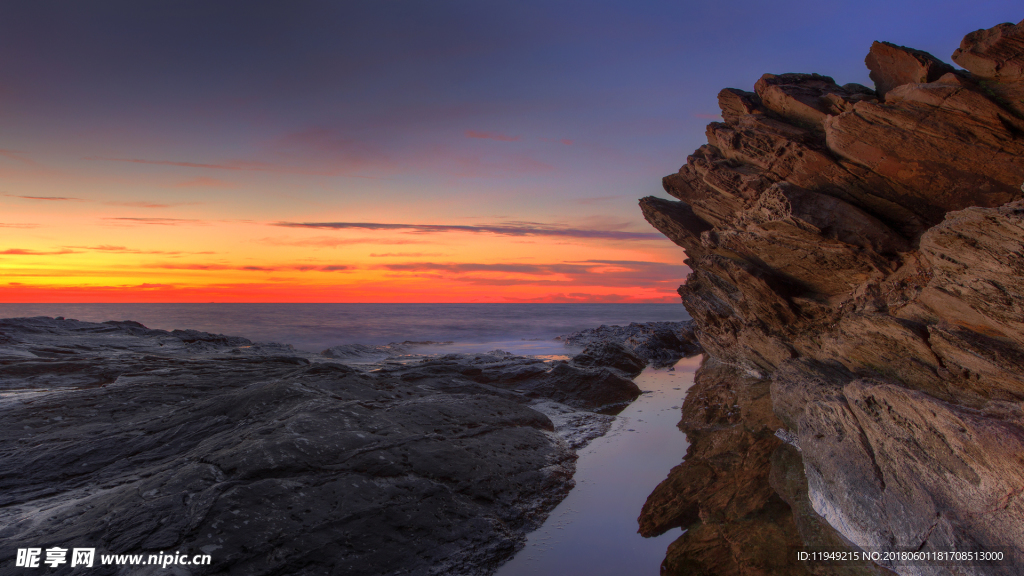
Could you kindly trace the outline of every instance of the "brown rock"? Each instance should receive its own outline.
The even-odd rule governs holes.
[[[741,116],[749,114],[763,113],[764,110],[759,97],[754,93],[728,88],[721,91],[718,95],[718,100],[722,113],[723,119],[727,122],[734,122]]]
[[[1005,107],[1013,111],[1019,116],[1024,117],[1024,21],[1015,25],[1004,23],[987,30],[979,30],[967,35],[963,40],[960,47],[953,55],[953,60],[972,73],[979,82],[980,88]]]
[[[811,573],[795,558],[801,543],[788,506],[775,492],[767,480],[771,470],[770,455],[781,443],[773,434],[779,423],[770,409],[769,382],[746,376],[735,368],[709,360],[700,370],[684,404],[681,425],[691,442],[686,458],[649,497],[639,519],[640,533],[647,537],[660,534],[674,527],[686,527],[688,531],[670,545],[662,570],[662,574],[775,574],[798,575]]]
[[[892,44],[887,42],[874,42],[864,62],[870,71],[870,78],[875,83],[878,95],[887,98],[887,94],[895,88],[907,84],[914,84],[934,82],[945,74],[955,72],[954,68],[926,52]]]
[[[703,255],[707,251],[701,246],[700,233],[711,229],[710,225],[695,214],[690,206],[682,202],[674,202],[655,197],[645,197],[640,202],[640,206],[646,220],[653,226],[686,251],[688,260]]]
[[[874,91],[861,85],[849,84],[843,87],[838,86],[831,77],[814,74],[784,74],[780,75],[764,74],[755,85],[755,90],[764,106],[792,123],[820,131],[825,117],[840,113],[851,108],[853,103],[862,100],[877,100]]]
[[[713,349],[703,348],[715,357],[757,372],[769,372],[781,362],[792,356],[792,350],[786,342],[786,327],[797,322],[797,315],[791,305],[783,296],[787,287],[749,263],[717,255],[707,255],[691,263],[694,271],[679,289],[684,305],[699,328],[696,333],[702,347],[709,344]]]
[[[979,93],[965,88],[946,84],[917,84],[903,86],[890,92],[884,104],[859,102],[852,111],[825,120],[826,137],[830,150],[842,158],[865,168],[888,184],[892,199],[932,224],[938,224],[947,211],[974,206],[994,207],[1024,196],[1020,186],[1024,179],[1024,164],[1018,160],[1024,152],[1024,122],[1014,117]]]
[[[930,262],[934,276],[919,299],[936,317],[953,324],[968,327],[996,338],[1007,339],[1024,348],[1024,201],[1017,201],[995,209],[970,208],[948,214],[945,220],[921,237],[921,252]]]
[[[969,34],[954,59],[974,73],[957,72],[926,53],[877,42],[866,59],[884,102],[854,86],[840,87],[824,75],[763,75],[753,93],[727,89],[718,95],[724,121],[708,125],[708,141],[663,186],[682,203],[644,201],[647,219],[688,250],[691,273],[679,291],[704,351],[715,361],[735,367],[728,384],[713,369],[703,370],[684,407],[682,425],[692,439],[687,458],[651,496],[641,518],[642,532],[654,534],[673,526],[689,526],[689,532],[671,546],[663,568],[666,573],[785,573],[793,567],[774,564],[769,550],[738,552],[744,534],[755,534],[779,550],[790,545],[794,526],[805,543],[838,543],[880,549],[930,550],[1001,547],[1020,563],[1024,555],[1024,313],[1024,22]],[[1012,574],[1013,566],[957,566],[958,574]],[[935,574],[950,567],[891,565],[898,574]],[[757,414],[766,384],[770,386],[773,419]],[[775,417],[794,449],[766,435]],[[780,469],[766,491],[764,462],[773,455]],[[879,567],[861,566],[861,573],[882,573]]]
[[[966,35],[952,57],[955,62],[978,77],[1004,82],[1013,82],[1024,80],[1024,21],[1018,24],[1004,23],[987,30],[979,30]]]

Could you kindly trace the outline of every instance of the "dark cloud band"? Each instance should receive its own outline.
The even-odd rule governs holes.
[[[295,228],[330,229],[403,230],[415,233],[462,232],[483,233],[512,236],[544,236],[628,240],[640,240],[663,239],[662,235],[655,233],[578,229],[539,225],[487,225],[481,226],[374,223],[332,222],[276,222],[275,226]]]

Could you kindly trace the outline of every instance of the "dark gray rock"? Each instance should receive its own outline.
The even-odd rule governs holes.
[[[567,347],[581,348],[604,343],[614,343],[621,344],[637,357],[648,363],[658,366],[671,365],[681,358],[699,354],[702,350],[694,333],[692,320],[679,322],[665,322],[631,323],[627,326],[611,326],[603,325],[598,328],[579,331],[555,338],[564,342]]]
[[[599,367],[588,368],[569,364],[563,361],[555,362],[517,356],[501,351],[493,351],[485,354],[452,354],[408,364],[394,363],[381,368],[380,373],[394,376],[405,382],[415,382],[448,392],[470,393],[475,390],[485,390],[489,393],[504,397],[521,397],[554,400],[576,408],[592,410],[604,410],[630,402],[642,392],[631,380],[610,369]]]
[[[585,367],[605,367],[617,369],[631,376],[636,376],[645,368],[646,362],[635,354],[627,347],[617,342],[606,341],[593,343],[584,348],[583,352],[573,357],[572,361],[575,365]]]
[[[640,392],[632,382],[607,369],[591,369],[507,354],[457,355],[357,369],[320,356],[237,338],[191,331],[150,330],[135,322],[95,324],[59,318],[0,319],[0,574],[15,574],[14,555],[18,547],[91,547],[101,554],[208,553],[213,565],[187,568],[189,574],[487,574],[508,558],[573,486],[575,450],[606,431],[612,418],[586,410],[629,401]],[[115,566],[97,566],[89,574],[121,574]],[[67,564],[46,573],[78,573]]]

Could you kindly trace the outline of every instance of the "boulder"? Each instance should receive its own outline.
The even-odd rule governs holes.
[[[870,71],[870,78],[875,83],[878,95],[884,98],[893,89],[906,84],[917,84],[933,82],[948,73],[956,72],[953,67],[926,52],[886,42],[874,42],[865,60],[866,65]]]

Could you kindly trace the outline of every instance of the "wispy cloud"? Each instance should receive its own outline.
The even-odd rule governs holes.
[[[362,178],[374,178],[367,176],[358,176],[345,173],[339,170],[322,170],[306,168],[295,166],[287,166],[258,161],[233,161],[221,163],[206,163],[182,161],[140,159],[135,158],[97,157],[87,157],[83,160],[97,161],[118,162],[190,168],[233,171],[248,171],[282,173],[304,175],[339,176]]]
[[[88,201],[83,199],[74,197],[46,196],[30,196],[7,194],[3,195],[7,197],[30,200],[45,201],[68,201],[79,202]]]
[[[559,143],[565,145],[573,145],[575,140],[565,138],[561,139],[543,138],[543,137],[539,140],[546,142],[555,143]]]
[[[70,249],[74,248],[91,250],[100,251],[110,251],[114,252],[125,251],[134,251],[127,248],[123,246],[105,245],[99,245],[95,246],[67,246],[66,248]]]
[[[275,222],[275,226],[295,228],[328,229],[402,230],[412,233],[433,233],[456,232],[485,233],[512,236],[546,236],[626,240],[647,240],[664,238],[661,234],[653,233],[606,230],[595,230],[579,229],[535,223],[525,223],[490,225],[446,225],[342,222]]]
[[[185,254],[212,254],[209,252],[204,252],[200,253],[192,252],[152,250],[142,250],[130,248],[122,246],[110,245],[105,245],[83,246],[71,245],[73,246],[64,246],[65,249],[82,250],[95,251],[113,253],[140,254],[180,255]]]
[[[363,237],[355,238],[339,238],[331,236],[319,236],[311,238],[299,239],[289,238],[269,237],[256,240],[261,243],[276,246],[296,246],[330,248],[336,248],[340,246],[344,246],[364,244],[387,245],[427,244],[431,242],[416,239]]]
[[[57,255],[74,254],[79,252],[68,249],[63,249],[55,251],[40,251],[28,249],[21,249],[13,248],[0,251],[0,255],[14,255],[37,256],[44,256]]]
[[[103,203],[107,205],[155,209],[164,208],[169,208],[178,206],[199,204],[195,202],[183,203],[161,203],[142,201],[109,201]]]
[[[193,225],[207,225],[206,221],[194,219],[158,218],[154,217],[106,217],[102,220],[124,224],[157,225],[163,225],[167,226],[192,224]]]
[[[481,139],[487,139],[508,142],[518,141],[522,138],[519,136],[510,136],[498,133],[490,132],[485,132],[470,130],[466,130],[465,135],[470,138]]]
[[[216,271],[224,271],[229,270],[253,272],[275,272],[290,271],[307,272],[311,271],[334,272],[353,271],[354,267],[346,265],[253,265],[241,266],[215,263],[209,264],[198,264],[154,263],[144,267],[153,268],[175,270]]]
[[[515,263],[503,264],[465,263],[456,263],[446,264],[426,262],[420,263],[384,264],[375,267],[393,271],[444,271],[464,273],[471,272],[497,272],[536,275],[569,274],[581,274],[589,272],[594,266],[571,264],[519,264]]]
[[[216,164],[181,161],[157,160],[152,160],[133,158],[97,157],[85,157],[83,160],[119,162],[194,168],[239,171],[249,170],[262,171],[277,171],[274,166],[261,162],[237,161],[226,163]]]
[[[4,149],[0,149],[0,157],[18,161],[31,166],[38,166],[37,162],[29,158],[24,157],[25,152]]]
[[[412,252],[398,252],[394,253],[372,253],[368,256],[376,258],[395,257],[407,257],[411,258],[424,257],[430,257],[443,256],[442,253]]]
[[[145,201],[105,201],[104,205],[144,208],[168,208],[176,206],[189,205],[197,204],[196,202],[182,203],[161,203]],[[20,199],[40,201],[58,201],[81,202],[93,202],[92,200],[75,197],[51,196],[34,196],[7,194],[3,194],[3,196]]]
[[[0,228],[18,228],[23,229],[40,227],[38,224],[26,223],[0,223]]]
[[[658,262],[615,260],[586,260],[544,264],[512,263],[454,263],[412,262],[375,265],[374,269],[410,274],[421,278],[452,281],[484,286],[520,286],[525,285],[548,286],[601,286],[605,287],[676,286],[685,278],[690,269],[683,265]]]

